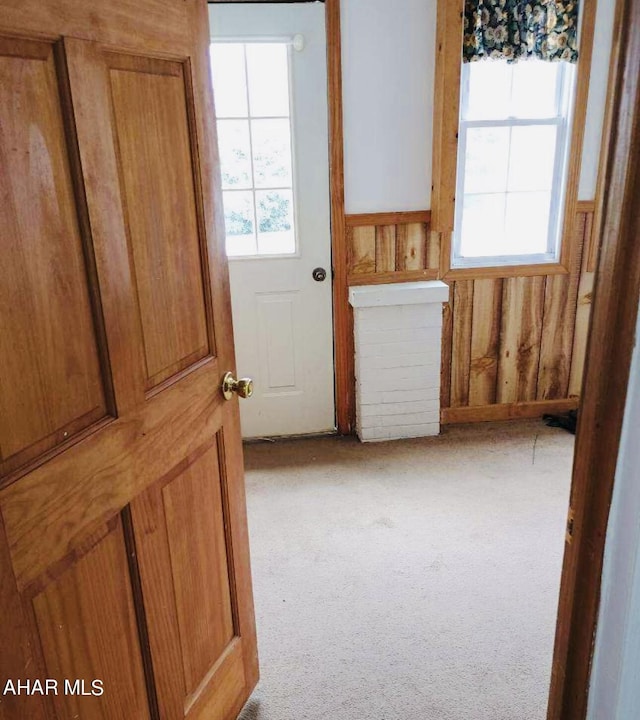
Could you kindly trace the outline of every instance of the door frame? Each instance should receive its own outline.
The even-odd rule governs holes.
[[[594,233],[602,240],[597,268],[574,460],[568,529],[562,573],[547,720],[583,720],[586,716],[591,666],[598,615],[604,549],[626,398],[640,287],[640,244],[633,242],[640,234],[640,221],[633,222],[633,214],[640,215],[640,90],[634,81],[640,49],[640,2],[636,0],[617,0],[607,106],[609,119],[603,129],[603,155],[599,174]],[[353,319],[348,299],[346,224],[345,219],[340,0],[325,0],[328,78],[331,227],[336,422],[339,434],[350,434],[355,425]],[[285,2],[293,0],[225,0],[233,2]],[[623,167],[630,171],[623,177]]]
[[[344,156],[340,0],[324,0],[327,62],[329,153],[329,182],[330,204],[331,247],[334,361],[334,402],[337,433],[341,435],[352,434],[355,424],[355,394],[353,316],[348,300],[346,226],[344,192]],[[208,0],[209,4],[227,3],[282,2],[311,2],[315,0]]]
[[[571,495],[561,583],[547,720],[584,720],[587,714],[590,677],[599,611],[603,558],[626,400],[640,294],[640,123],[640,0],[617,0],[608,95],[609,127],[605,126],[601,164],[602,210],[600,224],[593,229],[600,242],[574,458]]]

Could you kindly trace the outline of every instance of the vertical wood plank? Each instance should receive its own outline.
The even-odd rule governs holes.
[[[426,225],[423,223],[410,223],[406,224],[401,224],[396,226],[396,270],[400,271],[411,270],[420,270],[426,268]]]
[[[373,273],[376,268],[376,230],[374,226],[362,226],[350,228],[348,234],[351,239],[351,251],[350,272],[354,274]]]
[[[472,326],[474,286],[474,280],[458,281],[454,284],[453,333],[451,369],[451,392],[450,407],[468,406],[469,402],[469,378]]]
[[[449,408],[451,400],[451,369],[452,355],[453,333],[453,287],[450,287],[449,296],[449,302],[445,303],[443,307],[442,342],[441,367],[441,379],[440,402],[441,408]]]
[[[583,253],[581,271],[577,292],[571,362],[568,390],[568,396],[580,395],[585,364],[587,343],[591,314],[592,297],[595,273],[588,270],[591,259],[585,248]]]
[[[577,219],[574,228],[573,249],[570,256],[572,263],[569,275],[556,275],[547,277],[546,283],[537,393],[537,400],[553,400],[567,397],[569,384],[576,312],[576,307],[586,227],[586,216],[583,212]]]
[[[502,279],[475,280],[474,286],[470,359],[469,400],[468,404],[472,406],[494,404],[496,397],[496,390],[502,306]]]
[[[375,232],[376,242],[376,253],[375,257],[376,263],[376,272],[392,272],[396,270],[395,264],[396,262],[396,225],[384,225],[382,226],[376,226]]]
[[[441,235],[438,231],[433,231],[428,227],[427,255],[426,268],[431,269],[439,270],[440,266],[440,255]]]
[[[496,401],[500,403],[521,402],[535,399],[536,395],[544,300],[545,276],[507,278],[503,283],[502,317]]]

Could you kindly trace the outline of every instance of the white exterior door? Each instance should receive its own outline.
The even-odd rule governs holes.
[[[238,375],[253,377],[255,388],[253,398],[240,404],[243,437],[294,435],[335,430],[332,315],[326,46],[323,3],[209,5],[212,40],[212,68],[221,161]],[[327,273],[324,280],[313,279],[313,271],[319,267]]]

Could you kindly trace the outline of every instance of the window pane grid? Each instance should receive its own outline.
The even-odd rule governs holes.
[[[212,47],[212,65],[215,88],[220,87],[222,112],[218,112],[218,130],[222,171],[227,253],[230,257],[293,254],[296,250],[291,119],[289,89],[289,53],[285,43],[215,43]],[[235,83],[232,88],[225,78],[226,73]],[[225,48],[217,63],[217,50]]]
[[[546,82],[533,87],[532,96],[535,102],[526,96],[531,87],[522,81],[522,73],[516,82],[515,67],[495,60],[482,63],[464,64],[462,70],[456,203],[453,243],[453,264],[492,265],[507,262],[549,262],[555,258],[561,217],[562,183],[565,167],[569,118],[569,95],[571,74],[558,64],[546,64],[543,69],[530,65],[526,71],[529,75],[541,72]],[[488,68],[487,77],[472,85],[481,76],[471,71],[478,66]],[[496,76],[502,78],[500,85],[495,82]]]

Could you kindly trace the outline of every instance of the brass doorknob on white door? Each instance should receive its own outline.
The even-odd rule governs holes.
[[[230,400],[235,392],[240,398],[247,398],[252,396],[253,392],[253,380],[250,378],[242,378],[237,380],[233,377],[233,373],[229,371],[223,377],[221,386],[222,392],[226,400]]]

